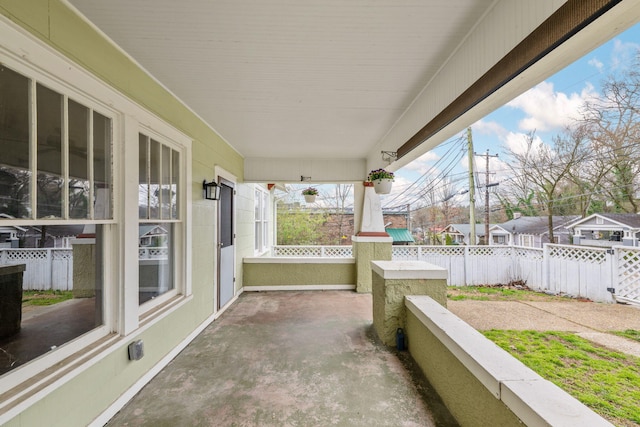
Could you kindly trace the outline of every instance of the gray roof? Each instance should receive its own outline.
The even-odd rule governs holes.
[[[589,222],[593,218],[597,216],[628,226],[635,229],[640,228],[640,214],[630,213],[596,213],[582,219],[574,221],[571,225],[575,225],[580,224],[584,222]]]
[[[499,225],[502,228],[506,231],[513,234],[531,234],[538,235],[546,233],[548,230],[548,216],[537,216],[533,217],[523,216],[517,219],[513,219]],[[554,230],[567,224],[579,218],[578,214],[569,216],[553,216],[552,219]]]
[[[449,224],[446,228],[450,227],[453,228],[465,236],[470,236],[471,228],[471,224]],[[485,227],[483,222],[480,224],[476,224],[476,236],[484,236]],[[490,224],[490,228],[496,225],[494,224]]]

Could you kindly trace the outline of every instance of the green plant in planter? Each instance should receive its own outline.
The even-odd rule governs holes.
[[[373,181],[385,179],[389,179],[393,180],[394,178],[394,173],[392,172],[387,171],[383,169],[376,169],[378,170],[373,170],[369,173],[368,177],[368,181]]]
[[[313,187],[308,187],[310,188],[307,188],[302,191],[302,195],[313,195],[317,196],[319,194],[317,189]]]

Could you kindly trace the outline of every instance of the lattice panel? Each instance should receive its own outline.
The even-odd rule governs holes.
[[[352,257],[353,255],[351,246],[325,246],[324,249],[324,256],[331,257]]]
[[[419,260],[419,248],[416,246],[392,246],[392,260]]]
[[[617,294],[626,298],[636,299],[640,300],[640,249],[625,249],[617,248],[618,260],[618,276],[619,282],[618,289],[615,290]]]
[[[59,249],[55,250],[52,250],[52,259],[55,260],[69,260],[73,258],[72,250],[68,249]]]
[[[566,246],[562,246],[548,245],[549,249],[549,256],[553,258],[557,258],[570,261],[576,261],[594,264],[603,264],[606,260],[606,250],[589,248],[585,248]]]
[[[46,260],[48,257],[48,250],[44,249],[40,249],[30,250],[20,249],[22,250],[9,250],[5,252],[6,259],[12,261],[18,261],[41,260]]]
[[[530,260],[540,260],[544,258],[544,254],[543,250],[539,249],[528,248],[514,247],[516,257],[526,258]]]
[[[476,256],[485,256],[494,257],[498,256],[503,257],[507,257],[511,255],[511,249],[508,247],[503,247],[481,246],[474,246],[469,248],[469,255]]]
[[[465,252],[465,246],[421,246],[420,249],[422,255],[433,255],[456,256],[464,256]]]
[[[273,248],[274,256],[291,257],[320,257],[322,252],[321,247],[319,246],[274,246]]]

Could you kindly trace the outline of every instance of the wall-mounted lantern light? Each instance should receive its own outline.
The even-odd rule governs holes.
[[[220,200],[220,191],[221,187],[214,181],[207,183],[205,179],[203,182],[203,188],[204,198],[208,200]]]

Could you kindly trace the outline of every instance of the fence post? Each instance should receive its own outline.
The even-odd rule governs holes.
[[[549,264],[550,260],[549,253],[549,248],[548,243],[544,243],[543,246],[542,272],[542,290],[549,290]]]
[[[469,281],[469,276],[471,275],[470,256],[469,250],[470,248],[467,244],[464,249],[465,249],[464,254],[464,286],[468,286],[470,284]]]
[[[48,278],[49,282],[48,285],[48,289],[54,290],[53,285],[54,287],[53,273],[54,275],[53,268],[53,258],[52,249],[46,249],[46,256],[49,273]]]

